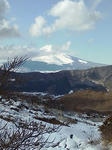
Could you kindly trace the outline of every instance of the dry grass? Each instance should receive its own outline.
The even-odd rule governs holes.
[[[0,119],[5,120],[5,121],[14,123],[15,121],[15,120],[11,115],[5,116],[0,115]]]
[[[112,113],[112,92],[100,92],[89,90],[83,90],[85,91],[80,91],[70,94],[64,96],[58,100],[56,105],[59,106],[61,106],[61,109],[67,111],[76,111],[92,113],[97,112],[103,113],[107,114]]]
[[[46,110],[50,108],[55,108],[59,110],[66,111],[71,111],[88,113],[88,115],[92,113],[110,114],[112,114],[112,92],[105,92],[89,90],[81,90],[83,91],[78,91],[71,94],[66,95],[57,100],[52,100],[51,97],[44,97],[44,98],[37,95],[26,95],[19,93],[17,93],[9,95],[10,98],[15,99],[15,101],[19,99],[20,101],[24,101],[32,105],[33,106],[43,105],[46,109]],[[45,101],[42,100],[44,99]]]
[[[104,121],[104,122],[102,126],[101,125],[99,129],[101,133],[101,136],[104,146],[108,147],[106,146],[112,146],[112,116],[108,118]]]
[[[41,121],[45,121],[44,122],[56,125],[66,125],[66,124],[60,121],[55,118],[41,118],[37,116],[34,117],[34,118]]]

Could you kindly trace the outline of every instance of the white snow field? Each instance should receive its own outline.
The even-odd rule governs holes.
[[[75,123],[70,123],[66,126],[61,126],[60,130],[58,132],[51,134],[49,138],[49,142],[53,140],[55,141],[50,145],[45,145],[47,146],[41,149],[42,150],[103,150],[102,144],[100,138],[100,133],[98,129],[98,127],[102,124],[102,120],[97,122],[87,118],[87,115],[82,114],[82,116],[77,114],[78,113],[70,115],[69,115],[65,113],[65,117],[67,117],[67,116],[75,120],[76,118],[77,122]],[[25,102],[21,101],[15,101],[11,99],[10,101],[5,101],[7,100],[3,99],[0,102],[0,122],[2,122],[0,125],[0,127],[7,122],[7,121],[2,118],[7,118],[7,116],[10,116],[11,119],[16,121],[20,119],[24,121],[26,120],[38,122],[38,120],[33,117],[37,115],[40,117],[43,118],[43,117],[48,119],[49,118],[54,118],[59,119],[58,114],[57,116],[51,111],[52,112],[51,115],[46,113],[45,112],[43,107],[41,106],[32,106]],[[8,124],[9,127],[9,129],[12,124],[10,121]],[[23,105],[23,108],[17,107],[21,105]],[[51,126],[51,124],[47,123],[47,126]],[[49,136],[48,134],[44,136],[46,137]]]

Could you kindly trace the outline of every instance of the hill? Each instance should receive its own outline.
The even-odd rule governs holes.
[[[106,67],[101,67],[84,70],[74,70],[62,71],[54,73],[42,73],[38,72],[26,73],[13,73],[11,74],[11,78],[14,79],[12,83],[11,81],[11,87],[10,87],[12,90],[28,92],[43,92],[56,95],[60,95],[65,94],[71,91],[71,90],[75,91],[89,89],[100,91],[112,90],[112,66],[104,66]],[[20,82],[21,81],[23,82]]]

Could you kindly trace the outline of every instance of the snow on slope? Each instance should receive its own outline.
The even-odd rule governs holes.
[[[79,59],[78,61],[83,64],[87,64],[89,62]]]
[[[34,61],[38,61],[43,62],[50,64],[62,65],[65,64],[71,64],[71,66],[74,61],[71,56],[70,56],[61,50],[64,49],[62,48],[67,49],[67,46],[62,47],[60,50],[59,47],[55,49],[55,53],[54,50],[54,49],[52,45],[47,45],[41,48],[40,49],[41,54],[37,56],[35,56],[30,60]],[[76,62],[78,62],[82,64],[87,64],[88,62],[84,60],[80,59]]]
[[[50,64],[62,65],[65,64],[72,64],[73,62],[74,61],[70,58],[71,57],[65,54],[61,53],[59,54],[57,54],[53,55],[55,54],[51,55],[53,54],[47,55],[45,55],[32,58],[32,61],[37,61],[44,62]]]
[[[103,124],[101,123],[103,122],[95,122],[88,119],[87,119],[85,115],[82,115],[82,117],[76,114],[77,115],[70,115],[72,119],[77,119],[77,123],[68,124],[70,125],[68,126],[62,126],[59,132],[54,133],[50,135],[49,142],[55,139],[54,143],[59,143],[57,146],[53,147],[45,147],[42,149],[40,150],[103,150],[101,143],[99,142],[100,140],[100,133],[98,130],[99,125]],[[0,116],[2,116],[6,119],[9,115],[10,116],[12,120],[18,121],[20,119],[24,121],[26,120],[29,121],[33,121],[31,120],[38,122],[38,120],[33,118],[35,117],[34,116],[38,114],[39,117],[43,117],[50,118],[54,117],[58,119],[54,112],[53,112],[54,114],[51,113],[51,115],[45,113],[43,108],[41,107],[40,106],[39,110],[37,106],[32,106],[30,105],[26,102],[23,103],[23,101],[13,101],[15,100],[6,101],[4,98],[1,102],[0,100]],[[21,105],[26,107],[19,109]],[[47,126],[51,126],[51,124],[47,124]],[[66,118],[68,115],[65,114]],[[9,129],[10,127],[11,123],[10,125],[9,123]],[[4,120],[2,119],[4,118],[0,119],[0,120]],[[44,135],[47,136],[49,135]]]
[[[100,141],[100,132],[98,130],[99,125],[103,124],[100,122],[95,122],[85,119],[84,119],[77,117],[78,120],[82,120],[80,123],[80,121],[75,124],[71,124],[69,127],[63,126],[59,133],[55,133],[55,134],[51,136],[51,139],[55,138],[55,141],[58,142],[60,141],[59,145],[54,148],[55,147],[45,148],[41,150],[103,150],[103,147],[101,142]]]
[[[55,64],[59,65],[66,64],[71,64],[73,61],[70,56],[69,56],[64,52],[67,51],[70,45],[70,44],[69,40],[66,44],[61,47],[57,46],[55,47],[52,45],[51,44],[47,45],[44,46],[40,48],[40,53],[39,55],[32,58],[32,61],[40,61],[50,64]]]

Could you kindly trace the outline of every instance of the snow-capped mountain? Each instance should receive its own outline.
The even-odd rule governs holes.
[[[47,72],[53,72],[63,70],[75,70],[86,69],[94,67],[102,66],[104,65],[88,61],[75,57],[60,53],[60,55],[58,54],[59,55],[54,54],[56,55],[45,55],[37,57],[34,57],[26,62],[20,69],[19,71],[24,72],[34,72],[38,71]]]

